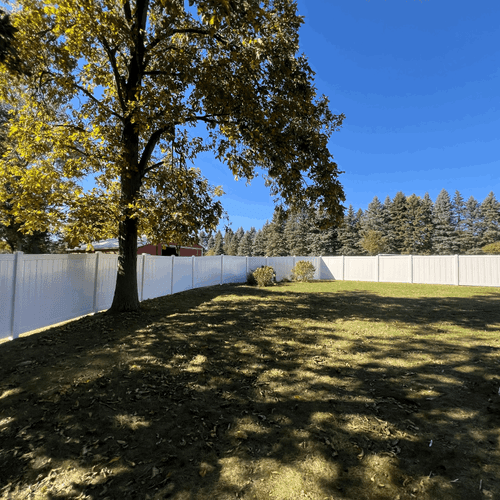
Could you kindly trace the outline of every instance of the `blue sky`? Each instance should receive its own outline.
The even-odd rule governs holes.
[[[347,115],[342,129],[331,137],[330,150],[343,173],[339,179],[346,193],[346,207],[350,204],[364,210],[375,195],[383,201],[388,194],[392,198],[398,191],[422,196],[428,191],[433,201],[444,187],[451,195],[458,189],[466,199],[472,195],[481,202],[491,190],[500,198],[500,2],[495,0],[356,0],[298,0],[299,13],[306,18],[300,32],[301,52],[306,54],[314,71],[318,93],[329,97],[332,111]],[[247,187],[243,181],[235,182],[228,169],[206,154],[199,157],[196,164],[213,184],[222,184],[226,194],[222,199],[234,231],[241,225],[246,230],[253,226],[260,228],[273,214],[273,202],[260,177]]]

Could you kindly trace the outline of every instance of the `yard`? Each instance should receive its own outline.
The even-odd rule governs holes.
[[[500,294],[499,289],[463,287],[350,282],[319,282],[306,284],[285,284],[263,289],[241,285],[227,285],[193,290],[144,302],[142,313],[113,316],[97,314],[0,344],[0,499],[173,499],[177,500],[246,499],[426,499],[500,499]]]

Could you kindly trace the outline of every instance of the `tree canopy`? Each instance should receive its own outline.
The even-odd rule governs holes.
[[[326,96],[317,96],[312,71],[305,56],[298,53],[298,30],[303,21],[294,0],[189,0],[189,6],[182,0],[20,0],[10,20],[16,31],[16,51],[31,71],[13,76],[0,62],[0,99],[16,105],[17,113],[9,132],[17,148],[0,161],[0,175],[5,178],[19,177],[20,190],[13,198],[12,215],[23,218],[23,231],[62,230],[71,245],[119,236],[118,276],[112,310],[133,310],[139,308],[136,277],[137,235],[146,236],[153,244],[172,240],[179,244],[195,241],[199,229],[214,230],[222,214],[221,189],[210,185],[196,168],[188,166],[201,151],[211,150],[238,177],[250,181],[261,168],[272,196],[284,207],[317,207],[329,215],[322,220],[333,225],[342,219],[344,194],[337,177],[340,173],[327,147],[329,136],[341,126],[344,116],[331,113]],[[84,190],[84,180],[94,179],[96,188]],[[51,210],[41,211],[38,204],[42,196]],[[198,124],[207,127],[204,134],[198,133]],[[7,195],[0,189],[0,202]]]

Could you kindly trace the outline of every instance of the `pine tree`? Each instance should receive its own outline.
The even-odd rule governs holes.
[[[466,254],[479,254],[481,253],[479,237],[480,233],[480,226],[481,222],[480,217],[480,203],[471,195],[465,204],[464,213],[464,218],[462,222],[463,231],[460,234],[460,247],[462,252]]]
[[[214,245],[212,249],[213,255],[220,255],[224,254],[223,247],[223,239],[222,234],[219,230],[217,232],[214,239]]]
[[[243,227],[240,227],[233,235],[230,241],[227,255],[234,255],[234,256],[238,255],[238,251],[239,243],[244,234],[244,232]]]
[[[345,214],[343,223],[338,229],[338,235],[339,247],[338,252],[342,255],[359,255],[359,249],[358,244],[360,240],[358,229],[358,221],[352,205],[350,205],[346,214]]]
[[[456,253],[457,250],[455,229],[453,223],[453,217],[452,206],[448,192],[444,188],[439,194],[434,204],[433,215],[434,232],[432,240],[433,252],[438,255],[450,255]]]
[[[257,231],[253,243],[252,252],[252,256],[266,256],[266,247],[270,229],[269,230],[270,224],[267,220],[263,227]]]
[[[286,220],[284,212],[280,209],[276,207],[269,229],[269,233],[266,246],[266,256],[284,256],[288,255],[288,249],[286,244],[286,240],[284,236],[284,228]]]
[[[356,244],[357,250],[357,255],[366,255],[368,254],[367,250],[363,247],[362,243],[363,235],[363,231],[364,212],[360,207],[356,213],[356,231],[358,236],[358,240]]]
[[[223,240],[223,251],[224,255],[230,255],[231,249],[231,243],[234,236],[234,234],[233,230],[229,227],[227,227],[225,231],[224,237]]]
[[[462,237],[464,230],[465,208],[465,203],[463,198],[460,192],[456,189],[452,202],[452,222],[455,228],[455,239],[456,251],[460,254],[464,252],[461,245],[462,241]]]
[[[388,252],[398,254],[403,253],[407,220],[406,196],[402,192],[398,192],[395,196],[388,208],[389,220],[388,225],[387,238]]]
[[[215,239],[213,235],[211,233],[207,241],[207,245],[205,255],[212,251],[215,245]]]
[[[413,194],[406,199],[406,222],[403,246],[401,253],[406,254],[417,254],[421,252],[422,243],[421,238],[421,228],[422,224],[420,219],[422,202],[421,198]]]
[[[238,248],[237,255],[242,256],[251,256],[252,254],[252,234],[250,231],[246,231],[240,240]]]
[[[376,195],[369,204],[367,209],[364,213],[364,216],[362,222],[362,232],[372,231],[376,231],[380,232],[385,235],[387,228],[387,218],[386,209],[382,203],[381,203]]]
[[[421,204],[418,215],[419,227],[419,239],[420,243],[419,254],[428,255],[432,254],[432,238],[434,233],[433,214],[433,203],[428,193],[425,194]]]
[[[309,255],[309,235],[310,223],[308,215],[304,210],[300,211],[294,211],[289,213],[284,227],[283,235],[285,239],[288,255],[301,256]]]
[[[481,247],[486,245],[500,241],[500,204],[497,200],[493,192],[490,192],[480,205],[480,213],[481,221],[480,225],[481,229],[481,234],[480,245]]]
[[[309,234],[310,235],[309,242],[309,255],[314,256],[324,256],[335,255],[338,248],[337,232],[337,228],[333,227],[326,229],[321,229],[321,224],[326,216],[326,214],[318,209],[314,214],[314,224],[311,224]]]
[[[209,236],[205,231],[201,230],[198,236],[199,240],[199,244],[203,247],[205,253],[208,249]]]

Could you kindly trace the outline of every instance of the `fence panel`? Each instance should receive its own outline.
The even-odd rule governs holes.
[[[391,282],[410,283],[412,278],[411,275],[411,265],[412,257],[409,255],[393,255],[389,256],[379,256],[379,260],[378,281],[383,282]]]
[[[344,261],[344,280],[361,281],[377,281],[378,277],[377,268],[377,257],[369,257],[345,256]]]
[[[96,288],[96,312],[108,309],[111,306],[114,295],[114,291],[116,286],[118,255],[99,254],[99,261]]]
[[[413,256],[413,283],[432,284],[455,284],[455,256],[449,255],[447,256]]]
[[[267,258],[265,257],[248,257],[248,272],[252,272],[256,270],[258,268],[262,266],[266,266],[267,264]]]
[[[500,286],[500,256],[478,255],[459,256],[459,285],[480,286]]]
[[[11,322],[13,311],[14,285],[15,269],[15,255],[0,255],[0,288],[1,292],[0,309],[0,339],[11,335]]]
[[[224,256],[223,261],[223,283],[246,283],[246,257],[230,256]]]
[[[320,264],[320,279],[325,280],[343,280],[343,256],[330,256],[328,257],[322,257]]]
[[[192,288],[192,259],[189,257],[173,257],[174,264],[173,269],[173,293],[177,293],[182,291],[187,290]]]
[[[314,272],[313,279],[315,280],[319,279],[320,273],[320,263],[321,259],[320,257],[310,256],[296,256],[295,259],[295,263],[299,262],[300,261],[305,261],[310,262],[314,265],[315,269],[315,274]]]
[[[15,315],[14,329],[13,333],[16,337],[19,333],[44,327],[90,313],[93,309],[93,281],[95,269],[91,260],[84,255],[23,255],[22,264],[22,278],[17,281],[22,291],[15,309],[19,308]]]
[[[272,267],[276,274],[276,279],[278,282],[285,278],[291,279],[291,271],[294,266],[294,257],[268,257],[268,265]]]
[[[146,264],[144,271],[143,300],[155,298],[171,294],[172,272],[172,257],[168,256],[155,256],[147,255]]]
[[[195,274],[194,287],[200,287],[219,285],[221,282],[221,256],[208,256],[195,259]]]

